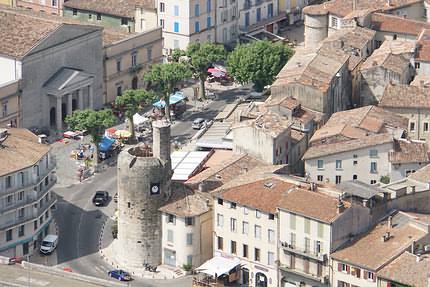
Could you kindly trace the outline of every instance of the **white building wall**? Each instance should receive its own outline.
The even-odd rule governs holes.
[[[415,70],[418,75],[430,75],[430,62],[426,62],[417,60],[414,61],[417,63],[419,63],[419,67],[416,66]]]
[[[338,283],[349,283],[351,287],[357,286],[362,287],[377,287],[377,280],[369,279],[364,279],[364,269],[353,266],[346,264],[348,269],[348,270],[339,271],[338,264],[342,262],[336,260],[332,260],[333,277],[332,286],[342,286]],[[354,269],[359,268],[359,277]],[[374,274],[374,275],[376,279],[376,274]],[[372,272],[367,270],[365,271]]]
[[[21,62],[14,59],[9,58],[0,56],[0,86],[7,83],[21,79],[22,70],[21,63]]]

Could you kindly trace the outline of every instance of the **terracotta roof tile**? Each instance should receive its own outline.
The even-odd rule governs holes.
[[[429,164],[418,170],[414,173],[410,174],[408,178],[421,182],[426,183],[430,183],[430,164]]]
[[[372,29],[379,31],[406,34],[418,36],[424,28],[430,28],[430,24],[422,21],[417,21],[410,19],[397,16],[391,14],[379,13],[373,13],[371,17],[371,21]]]
[[[392,108],[430,108],[430,88],[424,88],[416,86],[404,85],[387,85],[383,94],[380,101],[379,106],[383,107]]]
[[[92,11],[100,13],[123,17],[134,18],[135,16],[135,12],[137,7],[144,7],[150,9],[154,9],[154,2],[150,0],[68,0],[63,4],[65,7],[74,8],[87,11]]]
[[[421,61],[429,62],[430,60],[430,29],[424,29],[421,33],[419,37],[417,45],[417,49],[415,59]]]
[[[402,139],[394,141],[393,151],[389,152],[389,161],[394,164],[405,163],[425,163],[429,162],[428,145],[424,142],[410,141]]]

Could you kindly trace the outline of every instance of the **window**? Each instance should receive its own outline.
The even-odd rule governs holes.
[[[310,252],[310,240],[309,238],[305,238],[305,251],[306,253]]]
[[[236,209],[236,203],[232,202],[230,202],[230,208],[235,209]]]
[[[322,182],[323,180],[323,175],[317,175],[317,181],[318,181]]]
[[[378,150],[374,149],[370,149],[372,150],[369,150],[369,156],[374,158],[375,157],[379,156],[378,155]]]
[[[211,23],[211,18],[209,15],[207,18],[207,29],[208,29],[212,26]]]
[[[92,13],[88,14],[88,18],[91,19],[92,19],[92,14],[90,14]]]
[[[259,22],[261,21],[261,8],[257,8],[256,15],[256,21]]]
[[[185,217],[185,224],[186,226],[190,226],[194,225],[194,217]]]
[[[163,13],[165,12],[165,3],[161,2],[160,3],[160,12]]]
[[[126,18],[121,18],[121,25],[127,26],[128,24],[128,19]]]
[[[332,17],[331,21],[331,25],[332,27],[337,28],[338,26],[338,18],[334,17]]]
[[[242,234],[248,235],[249,231],[249,226],[248,222],[243,221],[242,224]]]
[[[267,9],[267,16],[268,18],[272,18],[273,16],[273,3],[270,3],[267,7],[268,11]]]
[[[258,210],[255,211],[256,217],[256,218],[260,218],[261,216],[261,212]]]
[[[304,220],[304,231],[306,234],[310,234],[310,219],[306,218]]]
[[[295,233],[291,233],[290,236],[290,243],[293,249],[294,247],[295,249],[296,243],[296,235]]]
[[[319,169],[323,169],[324,164],[323,160],[318,160],[317,163],[317,168]]]
[[[24,208],[20,208],[18,211],[18,215],[20,218],[24,217]]]
[[[353,163],[354,166],[358,164],[358,161],[356,160],[354,160]]]
[[[336,184],[340,184],[341,182],[341,176],[340,175],[336,175],[335,180]]]
[[[6,232],[6,241],[11,241],[13,239],[12,234],[12,229],[8,230]]]
[[[364,271],[364,278],[368,280],[375,281],[376,279],[375,274],[372,272]]]
[[[99,13],[97,13],[97,19],[99,22],[102,18],[101,14]]]
[[[249,26],[250,22],[250,14],[251,13],[247,12],[245,14],[245,25],[246,27]]]
[[[272,252],[268,252],[268,265],[273,266],[274,264],[274,253]]]
[[[200,15],[200,9],[199,4],[195,4],[195,8],[194,6],[195,10],[194,8],[194,13],[196,17]]]
[[[25,181],[24,174],[25,173],[21,172],[20,171],[19,176],[21,186],[24,186]]]
[[[243,213],[244,215],[248,215],[248,210],[244,205],[243,209]]]
[[[173,243],[174,241],[174,235],[173,230],[168,230],[167,237],[167,242]]]
[[[256,248],[254,250],[254,261],[260,261],[260,249]]]
[[[261,239],[261,226],[257,225],[255,225],[254,228],[254,237],[258,239]]]
[[[52,0],[51,4],[52,2],[52,6],[56,7],[57,5],[57,1],[56,0]]]
[[[296,228],[296,215],[294,214],[289,213],[291,214],[289,214],[290,220],[290,229],[295,230]]]
[[[73,9],[72,12],[73,16],[77,16],[77,9]]]
[[[339,272],[343,272],[349,274],[350,272],[350,266],[346,264],[340,263],[338,263],[338,270]]]
[[[268,242],[270,243],[274,243],[275,241],[275,231],[272,229],[268,229]]]
[[[122,71],[121,70],[121,59],[117,59],[116,64],[117,73],[118,72]]]
[[[24,191],[20,191],[18,194],[18,200],[21,201],[24,199]]]
[[[322,245],[320,241],[317,240],[313,242],[315,242],[315,254],[318,254],[322,252]]]
[[[174,5],[174,16],[179,16],[179,6],[178,5]]]
[[[393,40],[397,40],[397,34],[394,34],[393,36]]]
[[[429,130],[429,123],[428,122],[424,122],[423,125],[423,130],[424,132],[428,132]]]
[[[415,69],[420,69],[420,62],[415,62]]]
[[[377,163],[375,162],[371,162],[370,171],[372,173],[377,173]]]
[[[222,250],[223,250],[223,238],[219,236],[217,238],[217,249]]]
[[[13,195],[8,195],[6,199],[6,205],[11,205],[13,202]]]
[[[168,223],[172,223],[175,224],[176,218],[176,216],[171,214],[168,214],[167,217],[167,221]]]
[[[235,254],[237,253],[236,246],[236,241],[231,241],[231,247],[230,245],[231,254]]]
[[[352,267],[351,270],[351,275],[356,276],[358,278],[360,278],[361,270],[360,268]]]
[[[320,223],[318,223],[318,236],[319,238],[323,238],[324,236],[324,224]]]
[[[342,169],[342,160],[336,160],[336,169]]]
[[[163,30],[165,27],[165,20],[164,19],[160,19],[160,28],[161,26]]]
[[[237,220],[234,218],[230,218],[230,229],[232,232],[236,232],[237,230]]]
[[[207,0],[206,3],[206,12],[209,13],[211,12],[211,0]]]
[[[24,227],[26,226],[22,225],[20,227],[19,225],[18,232],[18,237],[20,237],[24,236],[24,232],[25,228]]]
[[[243,257],[248,258],[248,245],[244,244],[243,245]]]
[[[7,102],[3,102],[5,103],[2,103],[2,116],[5,117],[7,116]]]
[[[376,184],[376,180],[371,180],[370,183],[371,185]]]
[[[6,179],[6,188],[11,188],[12,184],[12,177],[11,176],[7,176]]]
[[[268,219],[270,220],[274,220],[275,216],[274,214],[270,213],[269,212]]]
[[[410,130],[411,132],[415,132],[415,122],[410,122]]]
[[[191,233],[187,233],[186,236],[186,244],[188,245],[192,245],[193,243],[193,234]]]
[[[219,227],[223,227],[223,215],[221,214],[217,214],[217,226]]]
[[[179,33],[179,22],[174,22],[174,31],[175,33]]]
[[[43,221],[43,217],[42,215],[39,219],[39,224],[42,225],[44,220]]]
[[[188,255],[187,258],[187,264],[192,265],[193,260],[193,256],[192,255]]]
[[[218,197],[218,201],[217,201],[219,205],[223,205],[223,199],[219,198]]]
[[[38,226],[38,221],[36,220],[33,222],[34,226],[34,230],[37,230]]]
[[[200,24],[197,20],[195,23],[195,31],[196,33],[200,32],[200,25],[198,24]]]
[[[353,176],[353,180],[357,180],[358,179],[358,175],[354,174]]]
[[[117,96],[121,96],[122,94],[122,87],[123,86],[119,85],[117,87]]]
[[[131,63],[132,67],[136,67],[137,65],[137,52],[133,52],[131,55]]]

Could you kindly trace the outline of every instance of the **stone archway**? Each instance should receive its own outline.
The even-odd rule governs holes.
[[[266,275],[260,272],[257,272],[255,276],[255,286],[258,287],[267,287],[268,284],[267,277]]]
[[[53,106],[50,110],[50,125],[51,127],[55,127],[56,125],[56,108],[54,107]]]

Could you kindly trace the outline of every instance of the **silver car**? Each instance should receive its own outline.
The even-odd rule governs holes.
[[[204,124],[205,120],[206,119],[201,118],[197,118],[193,121],[192,126],[193,129],[198,129],[198,130],[202,128]]]

